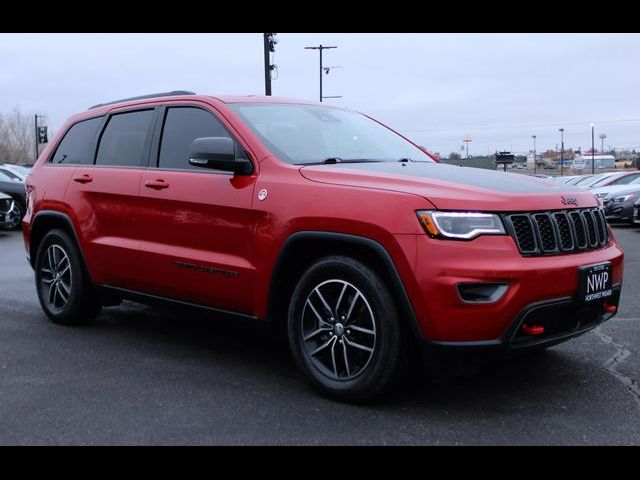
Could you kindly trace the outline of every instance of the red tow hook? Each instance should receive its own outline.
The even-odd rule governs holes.
[[[612,305],[607,303],[603,303],[602,306],[602,310],[605,314],[606,313],[612,314],[617,312],[617,307],[616,305]]]
[[[534,325],[530,326],[526,324],[523,324],[522,328],[524,332],[525,333],[529,335],[540,335],[544,333],[544,327],[539,325]]]

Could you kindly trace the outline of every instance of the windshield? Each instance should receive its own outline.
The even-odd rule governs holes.
[[[407,159],[416,161],[433,162],[431,158],[420,149],[390,130],[360,113],[328,107],[311,105],[237,103],[229,105],[250,127],[269,149],[282,160],[294,164],[320,163],[330,160],[335,162],[362,161],[396,161]]]

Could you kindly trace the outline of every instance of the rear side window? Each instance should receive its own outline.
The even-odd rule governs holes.
[[[617,185],[622,185],[629,184],[634,181],[639,177],[640,177],[640,174],[633,174],[622,177],[613,183]]]
[[[187,107],[175,107],[167,109],[160,147],[158,164],[159,168],[174,169],[196,169],[202,171],[202,169],[188,164],[188,153],[189,147],[196,138],[207,137],[230,137],[223,125],[210,113],[199,108]]]
[[[120,166],[142,166],[147,163],[143,158],[143,154],[152,119],[154,114],[154,110],[145,110],[112,115],[101,137],[96,160],[96,165]]]
[[[93,143],[99,128],[103,120],[102,116],[76,123],[69,129],[57,148],[50,162],[56,164],[89,164],[93,163]]]

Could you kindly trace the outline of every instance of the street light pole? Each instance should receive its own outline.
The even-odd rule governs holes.
[[[591,123],[591,127],[592,147],[592,174],[596,173],[595,172],[595,148],[594,144],[595,142],[594,129],[594,125],[595,124]]]
[[[601,140],[601,155],[604,156],[604,140],[607,136],[605,135],[607,134],[601,133],[600,132],[599,137]]]
[[[536,150],[536,135],[532,135],[533,143],[533,153],[534,169],[534,173],[537,173],[537,169]]]
[[[561,166],[561,176],[563,176],[564,166],[564,141],[563,136],[564,132],[564,128],[560,128],[559,130],[561,134],[561,154],[560,158]]]
[[[320,87],[319,98],[320,102],[322,102],[324,98],[330,98],[323,96],[323,81],[322,77],[323,69],[323,50],[328,49],[332,49],[339,48],[336,46],[324,46],[321,44],[316,47],[303,47],[306,49],[315,50],[319,50],[319,89]]]
[[[34,127],[35,125],[34,131],[35,151],[35,158],[34,165],[36,160],[37,161],[38,157],[38,116],[36,113],[34,116]]]

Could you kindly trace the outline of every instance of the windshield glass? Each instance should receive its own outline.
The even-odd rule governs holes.
[[[403,158],[416,161],[433,162],[431,158],[420,149],[390,130],[360,113],[328,107],[311,105],[237,103],[229,105],[252,129],[270,150],[284,161],[294,164],[320,163],[332,158],[336,161],[398,161]]]

